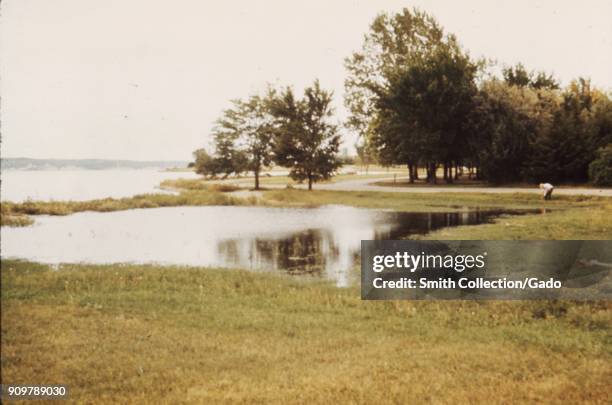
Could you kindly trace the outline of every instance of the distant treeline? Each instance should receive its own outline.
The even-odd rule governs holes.
[[[403,164],[409,167],[411,181],[417,180],[418,167],[426,168],[428,182],[436,183],[436,169],[442,166],[445,180],[450,183],[465,166],[477,177],[495,183],[522,181],[535,182],[587,182],[590,168],[592,181],[602,184],[612,184],[612,104],[610,94],[593,87],[588,79],[576,79],[564,89],[550,73],[529,71],[521,64],[503,69],[502,77],[496,77],[488,72],[489,64],[483,60],[474,60],[463,50],[455,36],[445,33],[433,17],[419,11],[406,9],[395,15],[382,14],[375,19],[365,37],[362,49],[346,60],[347,76],[345,103],[351,112],[347,125],[361,135],[358,151],[362,160],[374,159],[383,164]]]
[[[411,183],[418,179],[419,168],[426,169],[427,181],[435,184],[440,167],[446,182],[452,182],[462,174],[494,183],[518,182],[586,182],[590,179],[597,185],[612,185],[612,98],[610,94],[591,85],[588,79],[578,78],[562,89],[557,79],[547,73],[530,71],[520,64],[505,68],[500,78],[490,73],[491,64],[484,60],[475,60],[462,48],[454,35],[446,34],[434,18],[421,11],[405,9],[395,15],[381,14],[374,19],[360,49],[346,59],[345,104],[350,114],[344,126],[360,135],[356,147],[361,163],[375,162],[385,165],[406,165]],[[332,124],[331,93],[321,89],[316,81],[314,86],[307,88],[302,99],[296,99],[290,87],[283,90],[269,89],[266,95],[233,101],[233,107],[226,110],[213,131],[215,146],[213,154],[201,149],[195,152],[197,172],[213,176],[253,171],[257,188],[260,169],[273,162],[290,168],[290,176],[297,180],[317,181],[331,176],[339,165],[337,127]]]
[[[188,162],[184,161],[143,161],[121,160],[95,159],[43,159],[21,158],[2,158],[0,161],[1,169],[36,170],[82,169],[93,170],[124,169],[137,169],[154,168],[158,169],[181,168],[187,167]]]

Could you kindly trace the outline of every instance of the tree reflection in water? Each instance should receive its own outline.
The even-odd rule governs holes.
[[[218,244],[218,253],[221,260],[231,267],[245,268],[259,270],[283,271],[293,275],[310,275],[323,276],[335,280],[339,286],[347,286],[356,275],[351,276],[351,270],[359,265],[360,244],[361,240],[403,239],[412,235],[423,234],[444,227],[479,224],[487,221],[492,218],[509,212],[488,210],[444,213],[377,212],[370,228],[356,227],[348,229],[331,225],[327,228],[309,229],[278,237],[258,237],[246,239],[241,238],[224,240]]]

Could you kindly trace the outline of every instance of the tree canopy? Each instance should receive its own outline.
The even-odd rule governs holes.
[[[341,163],[337,156],[340,144],[340,137],[337,126],[331,121],[333,116],[332,101],[332,93],[322,89],[317,79],[313,85],[305,89],[303,99],[296,99],[291,88],[286,89],[273,101],[271,113],[277,118],[277,132],[275,146],[276,163],[290,169],[289,175],[292,179],[301,182],[306,180],[310,191],[314,182],[330,178],[335,172]]]
[[[198,173],[211,176],[237,174],[247,171],[253,172],[255,182],[254,188],[259,190],[259,177],[263,168],[271,164],[273,156],[274,117],[269,113],[269,102],[274,95],[271,89],[265,97],[254,95],[245,100],[233,100],[231,108],[226,109],[216,123],[213,132],[215,147],[215,156],[211,156],[204,150],[196,150],[196,166]]]

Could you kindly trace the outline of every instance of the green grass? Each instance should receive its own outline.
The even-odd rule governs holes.
[[[428,239],[449,240],[515,240],[519,239],[528,240],[542,239],[547,240],[571,240],[575,239],[586,240],[603,240],[612,239],[612,202],[600,203],[600,205],[551,211],[541,215],[506,216],[495,219],[493,223],[473,226],[464,226],[441,229],[424,236]]]
[[[578,402],[607,403],[612,372],[610,334],[611,303],[523,302],[361,302],[357,288],[339,289],[325,283],[243,271],[127,265],[90,266],[84,265],[64,265],[57,271],[40,264],[12,261],[2,261],[2,383],[24,383],[69,384],[73,402],[241,403],[447,403]]]
[[[348,168],[349,172],[337,174],[328,180],[317,182],[312,186],[316,189],[317,184],[328,184],[337,182],[364,179],[392,179],[395,175],[399,178],[403,176],[407,176],[407,172],[405,168],[392,167],[388,169],[377,166],[378,167],[372,167],[368,170],[379,172],[375,174],[358,174],[357,171],[363,171],[366,169],[359,167]],[[198,179],[190,179],[191,181],[200,182],[204,184],[208,183],[225,184],[239,184],[246,187],[252,187],[254,184],[254,177],[250,175],[238,177],[230,177],[226,179],[216,179],[212,180]],[[294,186],[300,184],[286,175],[272,175],[268,176],[264,174],[260,176],[260,186],[285,185]]]
[[[164,189],[184,191],[201,191],[224,192],[229,192],[241,190],[241,187],[233,184],[225,183],[216,183],[201,179],[168,179],[170,180],[165,180],[159,185]]]
[[[510,193],[506,194],[442,192],[436,193],[406,193],[363,191],[343,191],[317,190],[309,191],[297,189],[271,189],[264,192],[265,199],[271,203],[284,203],[290,205],[308,205],[315,206],[329,204],[340,204],[371,208],[384,208],[398,210],[418,212],[445,211],[457,211],[475,208],[497,208],[522,209],[547,208],[551,209],[588,207],[604,205],[612,199],[603,197],[591,196],[559,196],[549,201],[543,201],[540,195],[529,193]]]
[[[112,198],[99,199],[86,201],[28,201],[20,203],[2,202],[1,214],[2,218],[2,226],[21,226],[12,218],[20,218],[26,226],[31,223],[30,215],[67,215],[79,212],[88,211],[107,212],[141,208],[150,208],[182,206],[227,205],[239,205],[253,203],[251,199],[237,198],[222,193],[229,187],[218,187],[212,186],[205,189],[183,191],[178,194],[144,194],[131,197],[118,199]]]

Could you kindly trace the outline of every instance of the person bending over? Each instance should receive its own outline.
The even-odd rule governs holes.
[[[544,200],[551,200],[552,196],[552,193],[554,189],[554,187],[552,184],[548,183],[540,183],[539,188],[543,190],[543,194]]]

